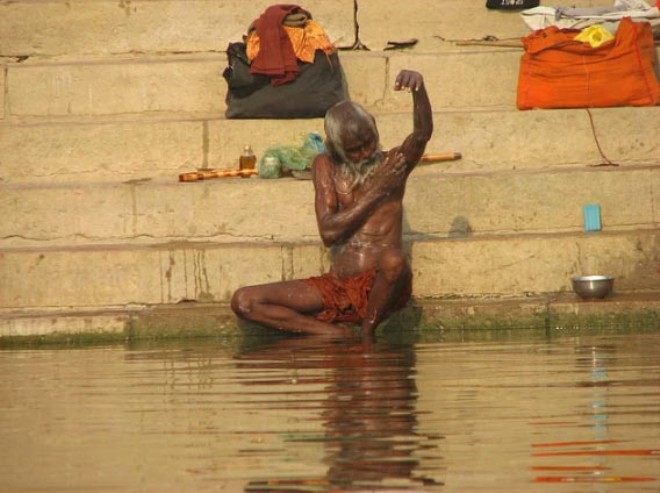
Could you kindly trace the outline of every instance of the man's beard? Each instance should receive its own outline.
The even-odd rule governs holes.
[[[340,165],[341,174],[351,180],[349,191],[353,190],[357,187],[365,183],[375,172],[382,158],[382,154],[380,150],[376,150],[371,156],[360,161],[352,161],[344,157],[343,161]]]

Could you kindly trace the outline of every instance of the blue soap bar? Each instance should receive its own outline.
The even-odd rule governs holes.
[[[599,204],[588,204],[584,206],[584,228],[586,232],[593,231],[599,231],[602,229],[601,220],[601,209]]]

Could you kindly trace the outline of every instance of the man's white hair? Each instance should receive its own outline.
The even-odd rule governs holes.
[[[379,134],[374,117],[360,104],[352,101],[343,101],[336,104],[326,112],[324,123],[324,127],[326,136],[326,146],[335,158],[340,158],[340,161],[345,161],[346,157],[342,139],[344,137],[358,137],[363,133],[365,129],[370,131],[374,137],[375,142],[379,143]]]
[[[340,166],[342,174],[352,179],[349,191],[363,183],[377,170],[375,165],[382,157],[378,130],[373,116],[360,104],[350,101],[344,101],[336,104],[327,111],[324,122],[327,149]],[[343,145],[343,137],[360,138],[366,130],[372,134],[376,145],[376,152],[368,158],[358,162],[353,161],[348,157]]]

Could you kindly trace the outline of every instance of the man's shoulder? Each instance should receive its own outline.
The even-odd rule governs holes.
[[[314,159],[312,163],[312,170],[315,171],[328,170],[332,169],[332,167],[336,165],[331,155],[328,152],[324,152],[317,155]]]
[[[322,190],[331,190],[334,186],[334,178],[336,166],[337,166],[332,157],[329,153],[325,152],[316,156],[312,164],[312,180],[317,191]]]
[[[316,165],[318,163],[323,163],[328,162],[326,163],[333,164],[333,161],[334,162],[332,157],[328,151],[324,151],[316,155],[313,161],[312,165]]]

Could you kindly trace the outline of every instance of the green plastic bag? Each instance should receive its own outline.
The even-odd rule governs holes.
[[[281,145],[269,147],[261,158],[258,167],[258,175],[262,178],[278,178],[290,170],[295,171],[302,171],[311,169],[311,165],[315,157],[326,150],[323,140],[320,134],[316,132],[311,132],[305,136],[301,147]]]

